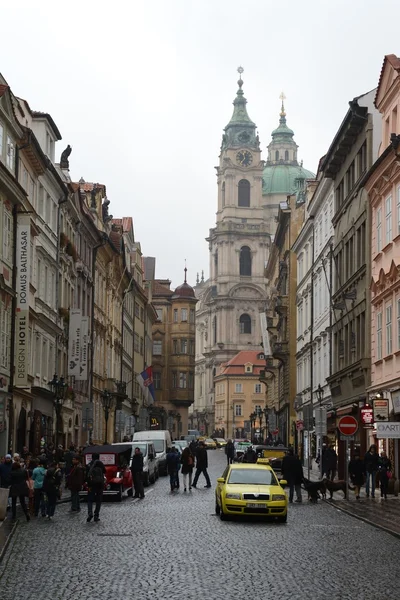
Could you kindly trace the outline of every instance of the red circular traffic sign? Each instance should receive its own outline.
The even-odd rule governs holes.
[[[350,415],[346,415],[341,417],[339,421],[338,426],[339,432],[343,435],[352,436],[357,432],[358,428],[358,422],[355,417]]]

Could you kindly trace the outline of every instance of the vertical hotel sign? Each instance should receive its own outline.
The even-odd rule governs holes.
[[[80,366],[79,373],[76,377],[76,381],[86,381],[88,378],[88,353],[89,317],[82,317],[81,323],[80,348]]]
[[[68,359],[68,376],[75,376],[76,379],[80,374],[81,348],[81,324],[82,318],[80,309],[70,309],[69,330]]]
[[[16,338],[15,345],[15,387],[29,387],[28,375],[29,369],[29,297],[31,248],[30,231],[30,215],[19,214],[17,224],[16,255],[16,272],[17,276],[16,285],[16,325],[15,334]]]

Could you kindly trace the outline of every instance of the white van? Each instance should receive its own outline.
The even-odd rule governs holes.
[[[148,486],[150,483],[154,483],[159,476],[158,465],[154,444],[150,441],[137,442],[139,443],[129,442],[124,442],[111,445],[126,446],[132,448],[130,463],[131,463],[135,448],[139,447],[143,455],[143,482],[144,486]]]
[[[168,448],[172,446],[170,434],[168,430],[148,430],[134,433],[133,439],[133,443],[141,441],[151,441],[154,445],[158,462],[158,470],[160,475],[167,475],[167,465],[166,461]]]

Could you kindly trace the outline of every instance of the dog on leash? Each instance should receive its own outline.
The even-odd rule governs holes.
[[[333,499],[333,493],[338,491],[342,491],[344,495],[345,498],[346,496],[346,482],[343,480],[332,481],[324,477],[323,482],[327,491],[331,492],[330,493],[330,498],[328,499]],[[349,483],[349,488],[350,490],[354,490],[356,488],[352,487]]]
[[[314,503],[317,503],[318,499],[326,497],[326,488],[323,480],[315,481],[311,481],[304,477],[303,480],[303,484],[304,488],[308,494],[308,500]]]

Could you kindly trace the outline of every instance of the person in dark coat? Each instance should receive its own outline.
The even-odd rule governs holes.
[[[227,463],[228,465],[233,463],[234,458],[235,454],[235,449],[234,444],[231,439],[229,439],[225,447],[225,452],[227,459]]]
[[[293,448],[290,448],[282,461],[282,474],[284,479],[287,480],[289,487],[289,503],[293,502],[294,491],[296,491],[296,502],[302,503],[301,484],[303,481],[303,470],[301,462],[298,456],[294,454]]]
[[[80,500],[79,493],[81,490],[85,480],[85,473],[80,461],[78,455],[74,455],[72,459],[72,463],[67,482],[68,488],[71,493],[71,512],[80,512]]]
[[[380,456],[378,460],[378,466],[379,480],[381,493],[381,497],[387,499],[387,494],[389,479],[391,476],[391,471],[392,467],[391,462],[384,451],[382,451]]]
[[[326,448],[325,455],[325,471],[328,479],[333,481],[335,477],[337,469],[337,454],[333,447],[330,446]]]
[[[143,477],[143,465],[144,467],[143,455],[139,447],[136,447],[132,459],[130,468],[132,473],[132,477],[135,491],[135,498],[143,499],[145,496],[144,492]]]
[[[364,467],[366,478],[366,494],[368,498],[370,494],[370,481],[371,483],[371,495],[374,499],[375,495],[376,476],[378,469],[378,461],[379,459],[375,444],[373,444],[366,453],[364,459]]]
[[[256,463],[257,461],[257,454],[253,447],[251,446],[249,446],[245,453],[243,457],[243,462],[246,463]]]
[[[88,513],[87,522],[91,521],[93,517],[93,504],[95,504],[94,517],[94,521],[97,522],[101,519],[99,516],[103,497],[104,485],[104,480],[106,472],[105,465],[100,459],[99,453],[93,452],[91,461],[87,466],[87,475],[86,475],[88,486],[88,495],[87,499]]]
[[[196,471],[194,480],[192,486],[194,488],[196,488],[199,477],[202,472],[206,480],[206,488],[211,488],[211,482],[207,471],[208,465],[208,457],[206,447],[204,442],[200,442],[198,448],[196,452]]]
[[[352,460],[350,460],[348,467],[349,476],[355,488],[356,500],[360,500],[360,489],[364,483],[365,475],[365,464],[361,459],[359,454],[357,453]]]
[[[189,475],[189,492],[192,488],[192,476],[194,464],[194,457],[190,449],[190,447],[186,447],[182,452],[181,458],[184,492],[188,491],[187,490],[187,479]]]
[[[60,488],[62,480],[62,473],[57,462],[53,462],[47,470],[43,483],[43,490],[45,493],[47,498],[46,507],[46,515],[48,520],[51,521],[55,513],[57,499],[60,497]]]
[[[175,489],[179,489],[179,478],[178,474],[180,463],[180,457],[178,452],[175,447],[171,447],[168,451],[166,460],[167,464],[167,470],[170,477],[170,483],[171,493],[173,493]]]
[[[28,479],[28,474],[26,470],[21,467],[20,463],[15,461],[12,465],[10,477],[10,489],[9,494],[12,501],[12,520],[16,522],[16,510],[17,498],[19,498],[20,504],[28,522],[30,518],[27,506],[25,501],[29,494],[29,489],[27,481]]]

